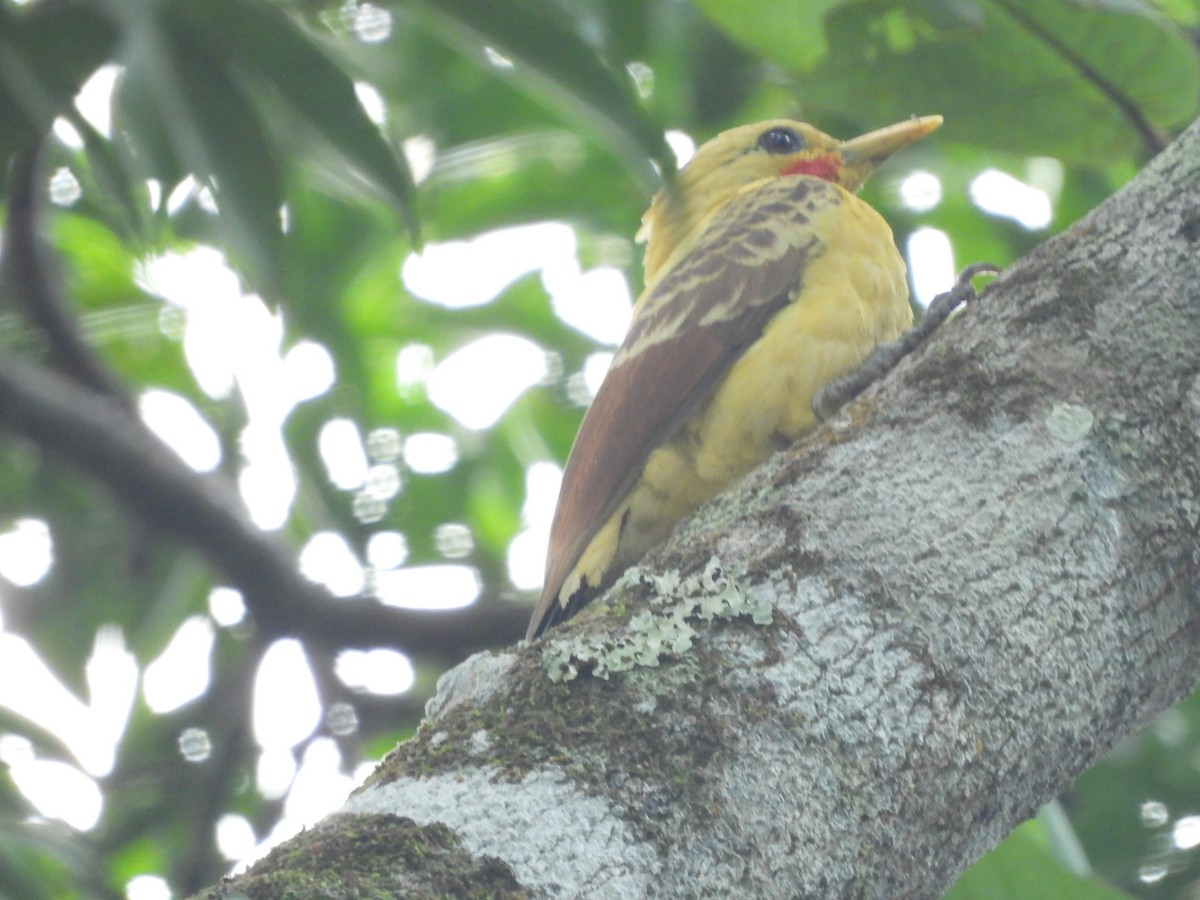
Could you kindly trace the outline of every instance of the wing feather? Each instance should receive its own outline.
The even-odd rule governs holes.
[[[560,588],[599,528],[607,521],[639,476],[652,450],[666,442],[713,392],[736,359],[761,335],[770,319],[795,297],[806,263],[822,249],[810,221],[819,212],[841,202],[844,192],[838,186],[810,177],[791,177],[760,183],[728,203],[701,234],[695,246],[638,301],[631,327],[582,423],[568,459],[551,531],[543,591],[530,623],[530,638],[569,611],[556,609]]]

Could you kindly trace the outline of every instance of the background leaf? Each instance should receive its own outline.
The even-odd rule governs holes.
[[[806,67],[801,59],[768,43],[758,47],[804,82],[804,104],[870,122],[892,121],[898,109],[919,115],[935,109],[946,116],[948,137],[1000,149],[1053,156],[1073,162],[1102,166],[1123,154],[1151,152],[1161,144],[1162,130],[1182,126],[1197,114],[1200,97],[1200,70],[1192,41],[1150,6],[1143,4],[1083,4],[1058,0],[983,0],[970,4],[897,3],[836,5],[825,18],[829,51],[817,66]],[[794,27],[777,4],[762,4],[758,31],[768,31],[773,22],[783,33]],[[728,14],[717,21],[726,26]]]
[[[709,18],[737,41],[789,69],[803,71],[811,70],[828,52],[824,21],[834,9],[848,5],[847,0],[822,0],[815,2],[800,0],[785,3],[767,4],[751,2],[721,2],[717,0],[698,0],[697,4]]]
[[[84,81],[112,52],[117,33],[109,19],[95,5],[84,0],[67,0],[54,4],[35,4],[24,10],[16,10],[9,4],[0,5],[0,117],[5,126],[0,131],[0,152],[4,158],[42,134],[53,119],[78,90]]]
[[[349,167],[342,173],[346,179],[358,179],[377,190],[399,208],[415,237],[416,226],[414,185],[406,161],[389,147],[377,126],[368,118],[356,95],[353,80],[283,11],[261,3],[248,3],[235,0],[214,0],[201,4],[177,1],[170,9],[184,31],[198,31],[227,58],[227,63],[241,72],[251,74],[275,91],[288,108],[319,134]]]
[[[1118,900],[1129,895],[1111,888],[1096,880],[1083,877],[1069,871],[1050,853],[1041,822],[1034,819],[1019,827],[1000,845],[969,870],[945,895],[945,900],[1002,900],[1019,897],[1029,900]]]
[[[556,5],[538,0],[514,0],[502,7],[484,0],[445,0],[436,4],[423,4],[441,34],[456,45],[468,47],[474,52],[492,50],[500,55],[493,64],[502,69],[514,64],[514,76],[528,81],[538,96],[572,113],[582,105],[581,121],[614,149],[628,170],[644,184],[653,185],[657,177],[646,164],[646,157],[656,161],[662,171],[671,172],[675,161],[660,133],[638,107],[631,84],[598,59],[594,48],[585,43]]]

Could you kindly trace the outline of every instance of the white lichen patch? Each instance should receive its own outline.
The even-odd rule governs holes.
[[[611,674],[640,667],[655,667],[665,658],[678,658],[690,649],[697,635],[692,623],[747,616],[757,624],[768,624],[773,620],[770,601],[760,596],[752,597],[738,584],[737,577],[743,573],[728,571],[714,555],[700,573],[682,579],[677,571],[650,576],[635,567],[622,580],[636,579],[654,592],[646,606],[633,616],[623,633],[614,636],[581,634],[546,641],[541,660],[551,680],[560,682],[574,680],[583,670],[606,680]]]
[[[500,689],[508,672],[512,669],[517,657],[510,653],[497,653],[484,651],[473,655],[459,665],[442,674],[438,679],[436,693],[426,704],[425,712],[427,719],[434,720],[446,714],[449,710],[462,703],[466,703],[482,707],[495,691]]]
[[[349,799],[340,814],[383,814],[407,817],[424,826],[438,821],[456,832],[464,848],[476,857],[495,856],[511,867],[521,884],[540,896],[601,898],[608,900],[649,896],[660,866],[657,852],[627,824],[622,811],[609,801],[581,790],[558,769],[532,771],[519,783],[512,783],[493,767],[464,767],[456,771],[419,778],[403,777],[367,788]]]
[[[1087,408],[1073,404],[1057,403],[1046,417],[1045,422],[1047,429],[1052,436],[1064,442],[1072,443],[1082,440],[1091,431],[1095,418],[1093,413]]]
[[[474,756],[481,756],[488,753],[491,749],[492,745],[492,741],[489,733],[484,728],[476,731],[470,736],[468,744],[468,751]]]

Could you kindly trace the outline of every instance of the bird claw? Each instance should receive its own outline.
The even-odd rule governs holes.
[[[922,340],[943,323],[950,314],[960,306],[977,299],[978,295],[973,284],[974,279],[982,275],[998,275],[1001,271],[1000,267],[988,262],[979,262],[966,267],[960,273],[951,289],[938,295],[932,300],[914,331],[923,328]],[[925,323],[933,319],[932,327],[925,328]]]

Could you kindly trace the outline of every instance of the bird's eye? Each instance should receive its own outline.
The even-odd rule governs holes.
[[[758,139],[759,147],[769,153],[776,154],[787,154],[796,152],[804,149],[805,145],[804,139],[794,130],[784,127],[777,127],[764,132]]]

